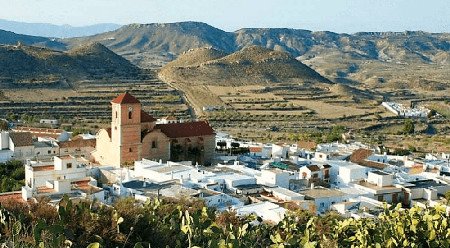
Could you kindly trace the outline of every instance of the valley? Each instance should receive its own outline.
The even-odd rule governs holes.
[[[143,100],[145,110],[158,117],[173,115],[181,119],[195,118],[208,119],[214,127],[244,139],[272,142],[301,139],[317,139],[317,132],[327,132],[335,126],[343,126],[354,135],[364,138],[374,133],[382,139],[395,145],[405,119],[395,116],[380,105],[382,101],[389,101],[424,106],[437,111],[442,117],[416,121],[419,135],[430,124],[443,141],[416,145],[448,149],[450,97],[448,56],[450,48],[449,34],[435,34],[422,32],[341,34],[288,29],[243,29],[233,32],[226,32],[203,23],[183,22],[163,24],[131,24],[109,32],[91,36],[63,39],[52,39],[4,32],[0,34],[2,65],[0,72],[0,109],[4,116],[11,114],[20,116],[26,112],[36,116],[58,118],[64,113],[72,123],[91,130],[108,122],[108,99],[127,90]],[[379,142],[377,137],[370,142]]]

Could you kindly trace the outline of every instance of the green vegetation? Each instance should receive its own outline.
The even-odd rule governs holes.
[[[22,162],[18,161],[9,161],[4,163],[0,163],[0,193],[20,190],[21,188],[24,184],[25,175],[24,166]]]
[[[182,200],[178,201],[162,200],[149,201],[143,204],[135,203],[133,199],[121,199],[112,208],[93,202],[80,202],[75,204],[66,197],[59,203],[58,210],[48,205],[45,200],[29,205],[23,205],[15,203],[3,204],[0,210],[0,242],[9,247],[88,247],[156,247],[318,247],[449,247],[450,241],[449,217],[442,206],[425,209],[414,207],[409,210],[404,210],[399,207],[384,210],[376,219],[343,219],[333,212],[323,216],[314,216],[304,211],[290,211],[279,224],[264,223],[257,216],[239,217],[233,212],[218,213],[213,209],[205,207],[201,201]],[[261,224],[254,224],[257,219]]]
[[[445,193],[445,197],[447,201],[447,204],[450,205],[450,191],[448,191]]]
[[[415,126],[414,122],[410,119],[406,119],[404,123],[403,129],[403,133],[406,134],[413,134],[415,130]]]

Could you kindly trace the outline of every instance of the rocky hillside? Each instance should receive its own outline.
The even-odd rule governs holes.
[[[86,42],[100,42],[115,52],[126,57],[137,64],[145,67],[153,64],[157,61],[167,62],[172,60],[180,54],[193,48],[198,48],[208,46],[219,48],[221,50],[230,52],[235,50],[234,35],[208,25],[203,23],[189,22],[183,22],[179,23],[155,24],[133,24],[125,26],[114,31],[93,36],[62,40],[70,46]]]
[[[114,53],[99,43],[93,43],[82,47],[75,48],[67,52],[64,52],[37,47],[21,45],[4,45],[0,46],[0,82],[4,85],[10,83],[21,83],[27,85],[43,85],[55,82],[61,82],[72,79],[90,79],[108,77],[125,77],[139,73],[139,69],[128,61]]]
[[[189,82],[202,83],[210,85],[236,85],[259,84],[268,84],[280,82],[294,81],[299,82],[314,82],[329,83],[331,82],[287,53],[279,51],[275,51],[257,46],[248,46],[237,52],[228,55],[224,52],[219,51],[213,48],[204,48],[191,50],[179,56],[179,58],[163,67],[159,75],[163,80],[171,82]]]
[[[66,49],[66,45],[53,39],[43,37],[17,34],[13,32],[2,30],[0,30],[0,44],[11,45],[15,45],[19,43],[19,42],[25,45],[31,45],[35,46],[44,47],[60,50],[62,50]]]

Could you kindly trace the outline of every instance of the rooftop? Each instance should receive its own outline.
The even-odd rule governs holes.
[[[54,170],[54,165],[43,165],[39,166],[32,166],[32,170],[36,172],[37,171],[50,171]]]
[[[391,174],[382,171],[376,170],[375,171],[371,171],[371,173],[372,173],[383,176],[389,175]]]
[[[30,132],[10,132],[9,135],[15,147],[32,146],[33,146],[32,135]]]
[[[207,121],[198,121],[194,122],[175,123],[163,124],[157,124],[154,129],[160,129],[167,137],[172,138],[179,138],[188,137],[203,136],[214,135],[214,131]]]
[[[140,102],[133,96],[127,92],[121,94],[112,100],[111,103],[122,104],[139,104]]]
[[[404,187],[411,188],[424,188],[437,187],[445,185],[445,184],[439,182],[431,179],[427,179],[429,180],[421,180],[412,182],[408,182],[414,186],[406,186]]]
[[[396,189],[401,190],[401,189],[396,187],[392,185],[388,186],[385,186],[381,187],[374,184],[368,182],[364,180],[362,180],[356,183],[359,185],[373,190],[392,190]]]
[[[95,147],[96,145],[96,140],[94,139],[78,139],[74,140],[62,142],[59,142],[58,144],[60,148],[71,148],[90,147]]]
[[[140,115],[141,121],[141,123],[143,123],[156,122],[156,119],[154,117],[142,110],[141,111]]]
[[[285,195],[285,196],[294,197],[302,197],[303,195],[292,191],[284,188],[279,187],[276,187],[272,188],[265,188],[266,191],[273,192]]]
[[[305,197],[313,198],[314,199],[321,198],[340,197],[347,195],[343,192],[335,189],[321,188],[315,188],[313,189],[309,189],[303,190],[299,192],[300,194],[305,195]]]
[[[160,184],[155,183],[151,182],[148,182],[140,180],[134,180],[130,181],[122,183],[122,186],[126,188],[141,190],[144,189],[159,189],[163,186]]]

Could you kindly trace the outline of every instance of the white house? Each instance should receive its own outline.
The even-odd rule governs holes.
[[[268,221],[272,222],[277,223],[283,219],[286,212],[286,209],[277,205],[277,204],[265,201],[261,202],[260,202],[247,205],[239,207],[235,209],[237,214],[240,216],[244,216],[253,214],[258,216],[262,218],[264,221]]]
[[[276,158],[276,157],[280,158],[284,158],[284,159],[288,158],[290,148],[288,145],[282,144],[272,144],[272,158]]]
[[[348,162],[338,166],[339,169],[337,178],[336,182],[339,184],[346,184],[350,183],[354,181],[359,181],[364,179],[367,178],[367,175],[369,168],[356,164],[349,162]]]
[[[438,194],[444,195],[446,192],[450,191],[450,185],[444,182],[430,179],[420,180],[407,183],[403,184],[403,204],[408,206],[413,205],[414,202],[423,202],[421,201],[430,202],[438,200]]]
[[[324,165],[318,164],[319,165],[313,164],[315,165],[308,165],[301,167],[299,171],[301,180],[302,179],[307,179],[310,184],[327,183],[331,182],[330,181],[330,170],[331,166],[327,164],[322,164]]]
[[[40,196],[50,196],[66,194],[74,196],[93,199],[95,198],[101,201],[104,201],[104,193],[103,189],[97,187],[97,181],[89,176],[87,167],[88,161],[84,159],[78,160],[71,156],[65,156],[59,157],[55,156],[54,161],[45,163],[42,162],[28,161],[25,167],[25,185],[22,189],[22,198],[26,200],[33,197]]]
[[[331,205],[348,200],[349,196],[343,192],[336,189],[332,189],[320,187],[312,188],[311,189],[301,190],[299,193],[305,196],[305,199],[314,201],[316,208],[316,212],[323,213],[329,210]]]
[[[224,211],[229,209],[230,208],[235,208],[240,207],[244,205],[244,203],[242,202],[237,198],[227,194],[210,190],[202,190],[198,193],[198,197],[204,200],[206,205],[209,207],[211,207],[215,208],[220,211]]]
[[[298,179],[299,177],[298,172],[292,172],[283,170],[276,168],[271,168],[269,169],[263,169],[261,170],[261,174],[256,176],[258,185],[259,184],[261,184],[269,186],[278,186],[284,188],[289,188],[289,183],[291,179]]]
[[[3,149],[1,150],[9,150],[13,152],[12,159],[19,160],[23,161],[34,156],[34,148],[31,133],[9,132],[1,132],[1,145]],[[8,143],[7,148],[6,147],[6,142]]]
[[[273,197],[274,197],[283,201],[299,201],[304,200],[305,196],[301,194],[294,192],[285,188],[278,187],[270,188],[265,187],[264,190],[269,193],[273,195]]]
[[[362,180],[353,184],[357,188],[364,190],[370,193],[372,198],[379,201],[385,201],[389,203],[396,203],[400,201],[400,194],[402,189],[393,185],[393,175],[386,173],[382,171],[372,171],[368,173],[368,180]]]
[[[191,181],[196,182],[208,175],[208,171],[200,170],[195,167],[173,162],[168,161],[167,163],[157,162],[145,159],[140,160],[142,161],[135,161],[135,166],[134,173],[135,177],[142,178],[143,180],[148,179],[155,182],[162,182],[171,180],[175,179],[183,181]]]

